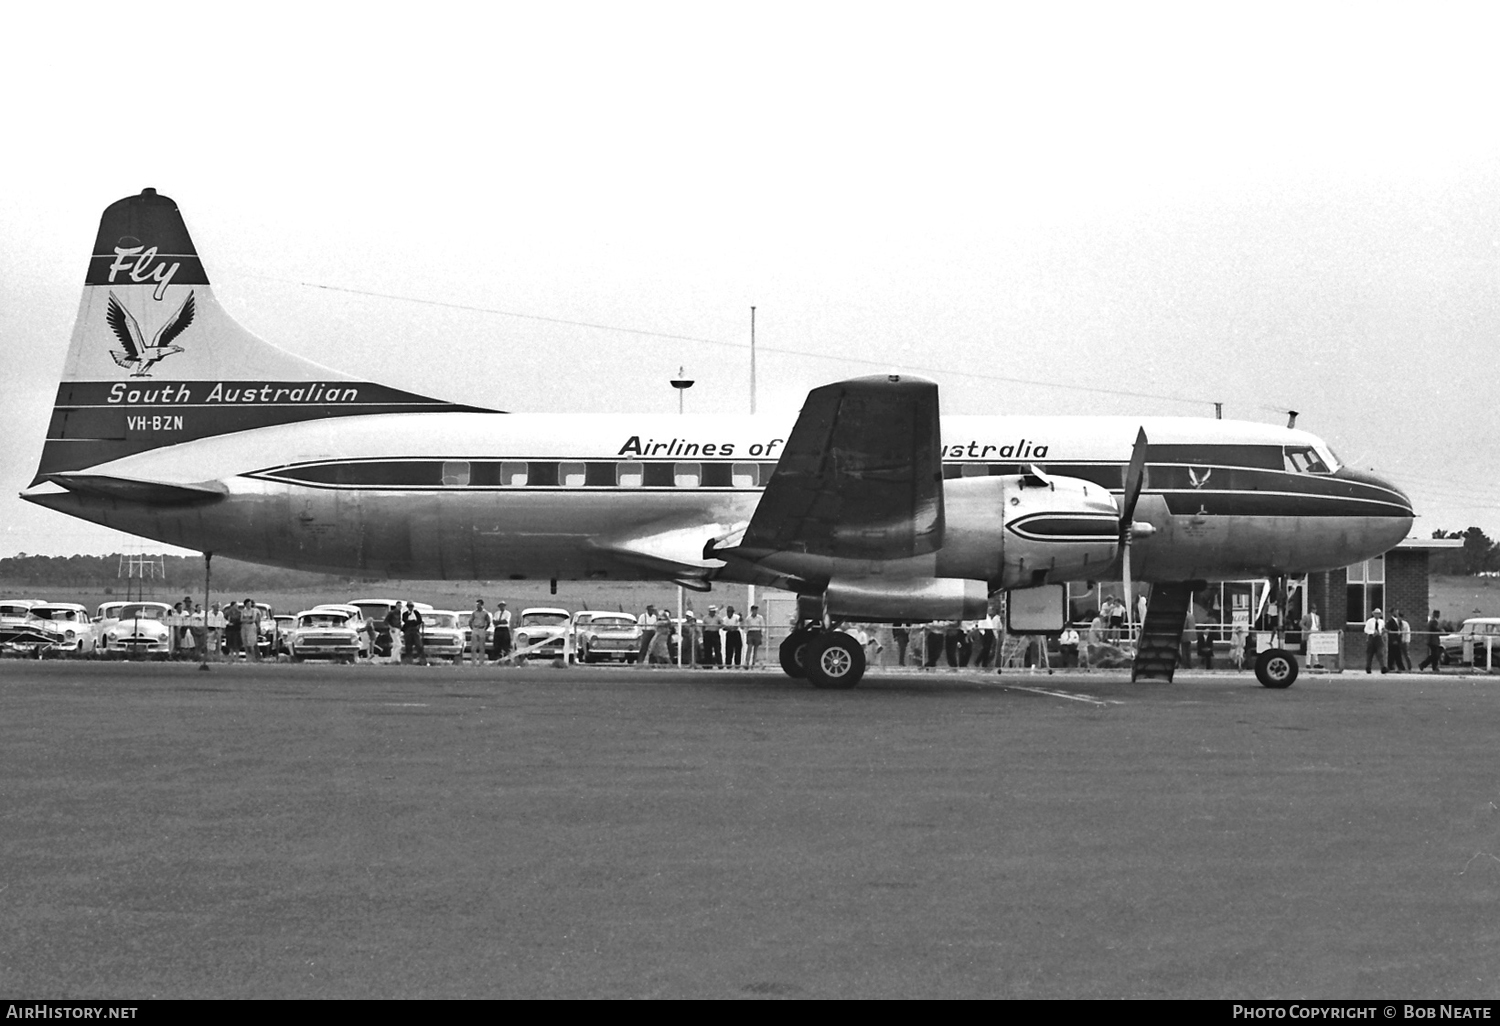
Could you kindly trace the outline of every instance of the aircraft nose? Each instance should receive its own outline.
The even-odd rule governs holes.
[[[1343,467],[1338,470],[1334,476],[1350,483],[1352,494],[1367,503],[1371,542],[1384,546],[1380,551],[1386,551],[1407,537],[1415,518],[1415,513],[1410,498],[1392,482],[1372,472]]]
[[[1350,467],[1342,467],[1336,473],[1334,477],[1368,487],[1360,489],[1361,494],[1387,502],[1393,507],[1393,512],[1399,511],[1400,515],[1414,517],[1414,511],[1409,497],[1392,482],[1371,472],[1358,470]]]

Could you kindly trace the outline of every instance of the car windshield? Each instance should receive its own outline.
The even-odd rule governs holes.
[[[298,627],[346,627],[346,617],[342,614],[329,612],[331,613],[311,613],[298,618]]]
[[[166,611],[158,606],[138,604],[129,604],[121,607],[116,615],[116,619],[146,619],[159,620],[164,619]]]
[[[389,613],[392,607],[390,602],[359,602],[350,604],[357,607],[366,618],[372,619],[381,623]]]
[[[6,604],[0,604],[0,616],[7,617],[25,617],[28,612],[28,607],[20,605]]]
[[[544,626],[565,625],[568,620],[568,614],[557,612],[533,612],[523,614],[522,621],[522,626]]]
[[[626,615],[601,616],[593,617],[592,625],[612,629],[625,629],[634,628],[637,624],[633,617]]]
[[[43,607],[34,607],[29,611],[31,616],[40,619],[57,621],[76,622],[81,618],[79,611],[71,609],[41,606]]]
[[[450,612],[429,612],[422,615],[425,624],[432,627],[447,629],[459,629],[457,614]]]

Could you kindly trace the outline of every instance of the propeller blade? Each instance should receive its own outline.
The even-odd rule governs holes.
[[[1120,526],[1122,541],[1128,537],[1135,510],[1143,484],[1148,443],[1146,434],[1143,427],[1139,429],[1124,481],[1124,494],[1121,501]]]

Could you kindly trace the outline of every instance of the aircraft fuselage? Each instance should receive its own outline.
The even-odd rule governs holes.
[[[544,415],[447,412],[347,417],[278,425],[170,444],[88,469],[123,480],[217,486],[200,499],[156,498],[43,485],[26,497],[88,520],[174,545],[262,563],[322,571],[435,579],[551,578],[562,579],[737,579],[735,570],[702,555],[704,544],[749,521],[792,426],[792,417]],[[1254,423],[1188,418],[953,416],[941,420],[949,543],[923,564],[923,572],[949,577],[966,529],[989,500],[981,479],[1038,466],[1050,474],[1087,480],[1119,495],[1135,431],[1143,425],[1150,436],[1147,478],[1134,519],[1152,525],[1155,533],[1133,542],[1133,574],[1139,580],[1221,579],[1334,569],[1385,550],[1405,537],[1413,514],[1402,493],[1373,476],[1340,467],[1323,442],[1307,432]],[[1105,579],[1119,567],[1101,566],[1094,578]]]

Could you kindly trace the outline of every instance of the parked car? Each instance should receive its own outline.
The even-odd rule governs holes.
[[[360,609],[371,627],[375,655],[388,656],[392,653],[392,640],[386,619],[392,608],[404,609],[405,600],[393,598],[360,598],[344,604]],[[425,617],[432,607],[425,603],[413,602],[414,607],[420,610]]]
[[[615,660],[634,663],[638,658],[642,629],[631,614],[614,611],[580,611],[573,616],[575,658],[578,662],[589,663],[605,660]]]
[[[166,603],[147,601],[128,602],[114,601],[99,605],[94,626],[94,650],[96,654],[107,657],[142,655],[166,657],[171,651],[171,629],[165,622],[174,609]]]
[[[297,614],[296,623],[285,639],[286,650],[291,661],[296,662],[311,658],[325,658],[351,662],[370,653],[369,640],[362,612],[352,607],[334,605],[317,607]]]
[[[29,612],[31,607],[46,604],[41,600],[26,599],[18,600],[0,600],[0,652],[8,651],[21,652],[25,641],[30,637]]]
[[[26,630],[31,638],[21,641],[22,649],[37,654],[70,654],[79,655],[92,651],[94,640],[94,628],[86,607],[75,603],[48,603],[30,607],[27,612]]]
[[[279,650],[279,634],[280,626],[272,607],[265,603],[257,602],[253,604],[261,611],[261,618],[258,625],[257,636],[257,647],[259,655],[263,658],[274,658]]]
[[[422,636],[425,657],[429,659],[451,659],[455,662],[462,661],[466,648],[466,636],[468,632],[460,620],[467,620],[467,613],[461,615],[454,611],[429,609],[422,610],[423,623]]]
[[[571,654],[569,639],[571,624],[571,614],[565,609],[538,607],[523,610],[514,633],[514,649],[519,659],[543,659],[565,658]]]
[[[296,616],[288,614],[277,614],[273,617],[276,627],[272,653],[278,656],[286,653],[286,635],[296,624],[297,620]]]
[[[1486,638],[1490,638],[1491,654],[1495,666],[1500,666],[1500,617],[1478,617],[1465,620],[1457,631],[1441,638],[1445,663],[1451,664],[1470,663],[1481,668],[1494,668],[1485,664],[1485,652]],[[1464,652],[1466,643],[1472,645],[1467,659]]]

